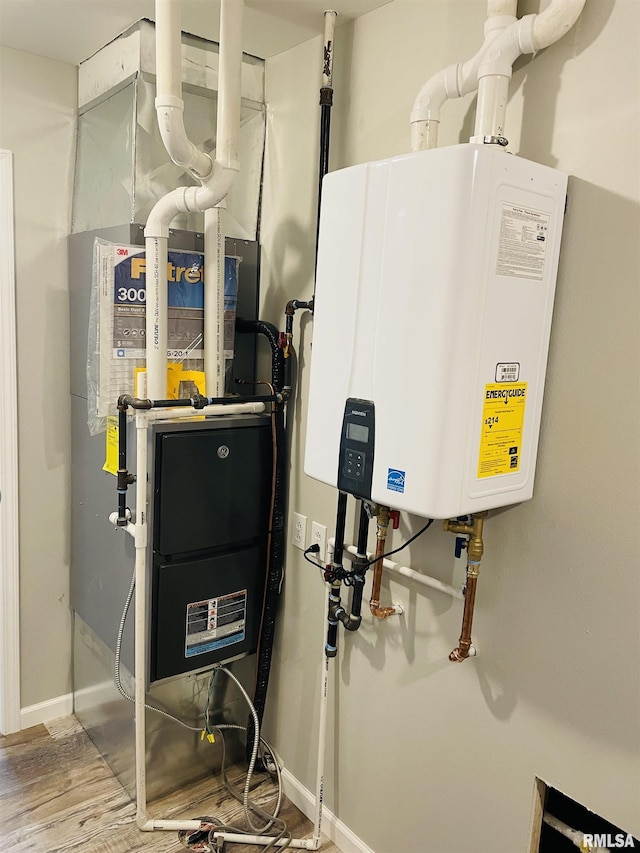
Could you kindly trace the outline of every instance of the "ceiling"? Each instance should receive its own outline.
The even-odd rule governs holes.
[[[17,49],[73,64],[77,64],[90,56],[140,18],[154,18],[154,0],[0,0],[0,44]],[[331,7],[339,12],[338,23],[354,18],[385,4],[390,0],[246,0],[243,50],[266,59],[323,32],[323,11]],[[182,30],[210,39],[218,40],[219,0],[180,0]]]

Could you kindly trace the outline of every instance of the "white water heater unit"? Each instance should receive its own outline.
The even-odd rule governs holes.
[[[494,145],[464,144],[428,150],[328,173],[323,185],[305,460],[305,473],[351,494],[426,517],[447,518],[524,501],[532,496],[550,329],[568,177],[555,170],[506,153]]]

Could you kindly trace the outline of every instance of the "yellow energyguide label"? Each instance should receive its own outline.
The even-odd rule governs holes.
[[[106,442],[106,459],[102,470],[117,476],[118,464],[118,446],[119,442],[118,417],[114,416],[107,417]]]
[[[502,474],[514,473],[520,470],[522,446],[522,437],[527,395],[527,383],[503,383],[486,384],[484,401],[478,467],[478,478],[480,479]]]

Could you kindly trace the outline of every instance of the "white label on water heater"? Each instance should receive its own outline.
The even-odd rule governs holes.
[[[514,382],[519,380],[520,364],[516,362],[512,363],[499,363],[496,365],[495,382]]]
[[[186,619],[186,638],[185,657],[190,657],[212,651],[244,640],[247,604],[247,589],[219,597],[187,604]]]
[[[542,281],[543,279],[550,215],[526,207],[503,203],[501,214],[496,271],[496,275]]]

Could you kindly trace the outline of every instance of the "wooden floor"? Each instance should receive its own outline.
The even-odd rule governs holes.
[[[178,853],[186,850],[175,832],[139,832],[135,822],[135,806],[76,720],[71,716],[0,738],[0,850],[15,853],[36,851],[40,853],[127,853],[151,850],[161,853]],[[213,816],[231,823],[242,821],[242,806],[232,798],[218,779],[209,778],[149,805],[150,816],[166,818]],[[280,815],[286,822],[294,838],[311,837],[312,824],[292,805],[285,800]],[[258,803],[267,802],[273,792],[273,784],[261,773],[253,795]],[[230,853],[257,853],[264,848],[227,842],[224,849]],[[335,845],[326,840],[320,849],[323,853],[341,853]],[[241,789],[244,781],[238,770],[229,774]]]

